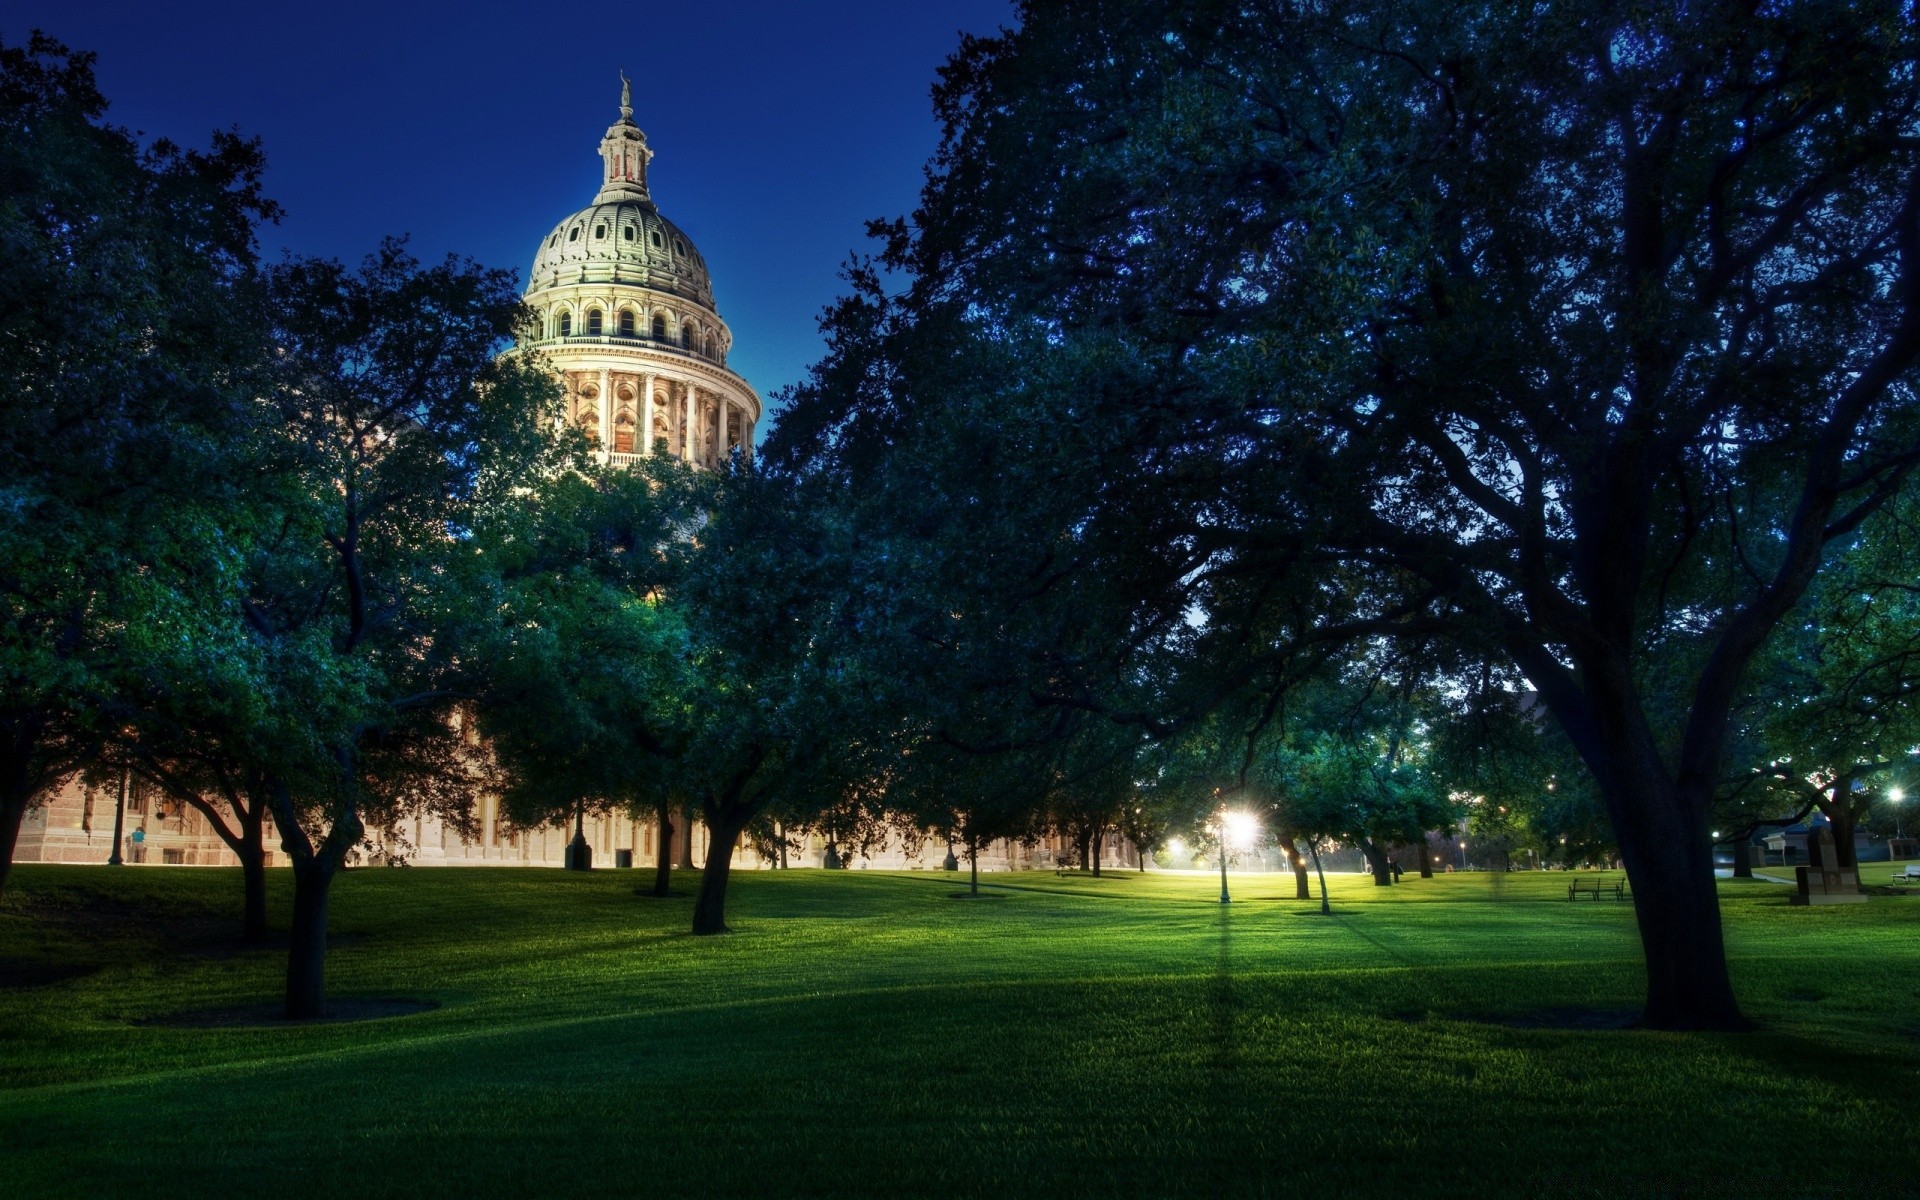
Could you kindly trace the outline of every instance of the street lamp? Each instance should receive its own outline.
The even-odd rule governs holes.
[[[126,807],[130,781],[130,769],[123,769],[123,775],[119,790],[115,814],[113,845],[107,865],[119,866],[124,864],[121,852]]]
[[[1460,860],[1462,872],[1466,869],[1467,865],[1466,851],[1468,844],[1466,840],[1461,840],[1459,844],[1460,850]]]
[[[1244,812],[1231,812],[1223,810],[1220,814],[1218,823],[1221,882],[1220,903],[1230,903],[1227,874],[1227,857],[1230,846],[1247,847],[1253,845],[1258,829],[1258,820],[1253,814]]]
[[[1903,788],[1895,787],[1889,790],[1888,799],[1895,806],[1896,820],[1896,838],[1902,838],[1903,834],[1901,828],[1899,804],[1900,806],[1906,797]]]

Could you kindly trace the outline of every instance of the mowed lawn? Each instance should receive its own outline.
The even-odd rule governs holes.
[[[1920,895],[1810,911],[1786,906],[1787,887],[1760,881],[1723,885],[1728,937],[1742,999],[1762,1030],[1739,1036],[1684,1036],[1611,1028],[1638,1003],[1641,974],[1630,905],[1564,900],[1567,874],[1454,875],[1377,890],[1362,876],[1334,878],[1334,918],[1292,899],[1290,878],[1236,875],[1229,907],[1208,875],[991,875],[985,899],[956,898],[965,881],[944,874],[798,871],[737,874],[728,938],[688,937],[691,898],[639,898],[644,871],[359,870],[336,885],[330,982],[335,997],[437,1001],[418,1015],[298,1028],[184,1027],[151,1019],[273,1000],[283,955],[235,946],[239,880],[232,871],[24,867],[0,903],[0,1196],[149,1196],[1229,1196],[1317,1194],[1864,1196],[1910,1191],[1920,1155]],[[274,873],[274,917],[285,916],[291,880]]]

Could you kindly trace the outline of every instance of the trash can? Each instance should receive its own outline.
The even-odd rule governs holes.
[[[618,869],[630,869],[633,865],[633,851],[629,849],[616,849],[614,853],[614,866]]]

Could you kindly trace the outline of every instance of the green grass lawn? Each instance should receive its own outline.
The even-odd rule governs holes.
[[[144,1019],[273,1000],[283,957],[234,946],[239,880],[229,871],[21,867],[0,910],[0,1196],[660,1195],[1188,1196],[1410,1194],[1827,1196],[1891,1194],[1912,1182],[1920,1117],[1920,896],[1815,910],[1791,909],[1779,884],[1730,880],[1722,886],[1735,978],[1759,1033],[1692,1037],[1603,1027],[1638,1003],[1641,973],[1630,905],[1565,899],[1565,874],[1459,874],[1377,890],[1362,876],[1334,877],[1335,918],[1293,900],[1289,876],[1235,876],[1235,905],[1216,904],[1218,877],[993,875],[983,900],[955,899],[964,881],[936,874],[801,871],[736,875],[729,938],[687,937],[691,898],[640,899],[645,872],[461,869],[356,871],[336,885],[330,983],[335,997],[431,999],[441,1007],[417,1015],[298,1028],[183,1028]],[[274,873],[274,916],[286,913],[290,878]]]

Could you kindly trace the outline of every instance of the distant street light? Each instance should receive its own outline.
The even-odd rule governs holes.
[[[1466,852],[1468,844],[1465,840],[1459,842],[1460,852],[1460,864],[1463,871],[1467,868],[1467,863]]]
[[[1905,791],[1897,786],[1888,791],[1888,800],[1896,806],[1896,829],[1895,838],[1903,838],[1899,807],[1905,799]]]

